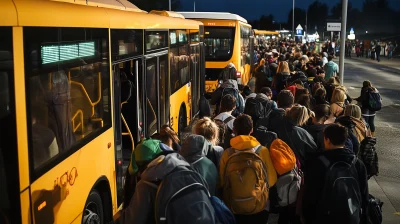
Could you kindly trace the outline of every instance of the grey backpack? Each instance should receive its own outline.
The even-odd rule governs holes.
[[[211,203],[207,183],[199,174],[188,167],[178,166],[169,174],[163,180],[158,187],[155,203],[155,213],[156,223],[161,224],[186,224],[190,223],[203,224],[215,224],[215,211]]]
[[[302,181],[303,175],[301,170],[296,167],[288,172],[278,177],[276,184],[271,188],[270,197],[270,205],[272,213],[279,213],[281,208],[285,207],[289,205],[293,205],[297,200],[298,193],[300,189]]]

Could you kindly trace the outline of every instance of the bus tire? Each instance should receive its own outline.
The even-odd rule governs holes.
[[[185,105],[181,105],[180,112],[179,111],[178,128],[178,135],[180,140],[182,140],[183,135],[186,127],[187,127],[187,117],[186,110],[184,106]]]
[[[101,224],[105,223],[104,220],[104,215],[102,199],[98,191],[96,190],[92,190],[88,197],[88,198],[85,205],[83,217],[82,222],[82,224]]]

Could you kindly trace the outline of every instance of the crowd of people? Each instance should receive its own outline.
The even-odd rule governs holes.
[[[347,90],[339,81],[339,71],[332,52],[317,53],[308,43],[302,46],[288,43],[279,46],[277,51],[272,43],[269,47],[258,47],[257,52],[257,63],[247,86],[237,85],[236,76],[220,76],[220,86],[214,92],[210,101],[202,101],[201,116],[191,122],[185,135],[178,136],[168,125],[163,126],[160,133],[142,141],[134,150],[125,183],[124,207],[115,218],[118,223],[242,223],[267,224],[270,213],[279,214],[279,223],[378,223],[373,215],[379,204],[368,192],[368,179],[378,173],[378,167],[375,146],[376,141],[374,119],[376,112],[380,109],[381,101],[378,90],[368,81],[364,81],[359,98],[351,99]]]

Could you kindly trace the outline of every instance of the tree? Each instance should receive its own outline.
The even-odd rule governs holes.
[[[149,12],[152,10],[169,10],[169,0],[127,0],[134,4],[141,9]],[[177,11],[181,6],[181,1],[179,0],[171,0],[171,5],[172,11]]]
[[[314,33],[314,31],[323,31],[323,28],[325,24],[329,9],[328,5],[325,3],[321,3],[320,1],[316,0],[311,4],[309,5],[307,13],[308,21],[306,25],[307,25],[307,32],[310,33]],[[317,29],[314,28],[317,27]]]
[[[336,5],[331,8],[331,14],[332,18],[339,19],[342,17],[342,1],[340,0],[339,1]],[[348,4],[348,12],[352,11],[353,9],[352,4],[350,1]]]
[[[295,8],[295,19],[294,24],[295,22],[295,29],[299,23],[300,24],[301,24],[304,30],[305,21],[306,23],[306,14],[305,10],[304,10],[300,8]],[[288,15],[288,29],[292,30],[292,17],[293,9],[291,9]]]

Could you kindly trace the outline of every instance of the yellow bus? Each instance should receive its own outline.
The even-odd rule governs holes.
[[[201,73],[204,69],[201,39],[202,22],[149,14],[139,9],[125,0],[92,0],[84,1],[62,0],[1,0],[0,5],[0,204],[0,223],[38,223],[108,223],[122,201],[121,197],[124,171],[135,144],[143,137],[147,137],[158,131],[163,124],[168,123],[177,129],[183,128],[198,109],[197,102],[201,93]]]
[[[256,40],[257,46],[261,45],[264,41],[272,39],[276,39],[278,38],[280,33],[277,31],[271,31],[263,30],[253,29],[255,38]]]
[[[218,12],[178,12],[181,14],[187,19],[194,19],[200,21],[204,24],[204,38],[205,48],[206,70],[206,92],[212,92],[218,87],[218,76],[222,70],[224,68],[230,63],[234,64],[237,70],[238,83],[241,84],[246,85],[250,77],[252,64],[254,56],[253,46],[251,26],[247,21],[247,20],[235,14]]]

